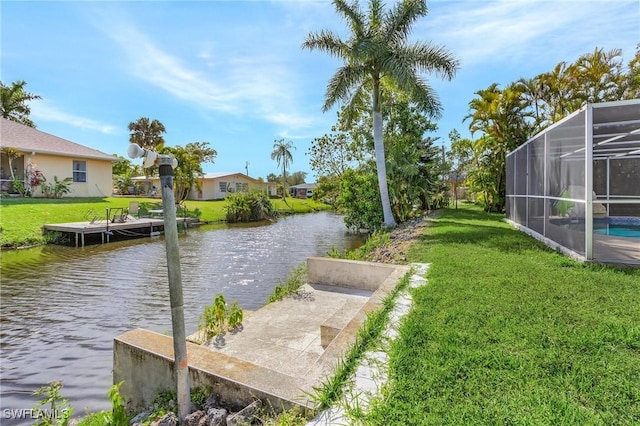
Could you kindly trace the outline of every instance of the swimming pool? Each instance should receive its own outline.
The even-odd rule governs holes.
[[[593,230],[594,234],[630,238],[640,238],[640,217],[610,216],[612,217],[598,217],[593,219]],[[583,219],[556,218],[550,220],[550,223],[560,226],[567,229],[575,230],[584,232],[585,227],[585,223]]]
[[[619,225],[613,224],[611,225],[607,225],[603,227],[598,227],[594,226],[594,233],[604,235],[621,237],[634,238],[640,238],[640,226],[628,225]]]
[[[640,227],[640,217],[632,216],[610,216],[606,217],[598,217],[594,218],[594,224],[603,224],[601,223],[612,225],[630,225],[636,227]]]

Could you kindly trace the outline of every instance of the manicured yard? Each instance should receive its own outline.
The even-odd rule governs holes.
[[[471,206],[457,210],[448,210],[428,228],[425,235],[410,250],[409,261],[431,263],[427,285],[414,291],[415,305],[402,327],[400,337],[392,347],[391,376],[384,394],[363,424],[392,425],[517,425],[640,425],[640,271],[582,264],[565,258],[505,224],[501,215],[487,214]]]
[[[120,207],[127,208],[131,200],[139,201],[142,209],[162,209],[161,199],[136,197],[132,198],[106,197],[104,198],[67,198],[55,199],[33,198],[1,198],[0,203],[0,247],[20,246],[44,243],[41,228],[44,224],[86,221],[90,221],[93,217],[106,218],[106,208]],[[190,216],[198,216],[202,221],[211,222],[225,220],[225,201],[195,201],[189,200],[184,203]],[[272,199],[275,208],[279,211],[289,213],[301,213],[330,208],[328,206],[309,199],[299,199],[287,198],[288,205],[281,199]]]

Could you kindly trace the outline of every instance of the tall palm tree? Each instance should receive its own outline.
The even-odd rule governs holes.
[[[271,159],[277,162],[278,166],[282,166],[283,194],[284,199],[286,195],[286,170],[288,166],[292,163],[293,159],[291,152],[291,148],[295,148],[291,141],[285,141],[284,139],[274,140],[273,150],[271,154]]]
[[[339,101],[346,103],[349,108],[353,108],[367,95],[371,97],[373,116],[373,133],[378,181],[383,210],[384,226],[391,227],[396,225],[391,208],[387,184],[382,117],[382,90],[384,84],[392,85],[399,90],[408,94],[420,109],[432,118],[440,117],[442,107],[436,94],[421,73],[435,73],[447,79],[452,79],[458,67],[458,61],[443,47],[424,42],[408,43],[408,38],[413,23],[428,13],[425,0],[403,0],[386,12],[382,0],[370,0],[368,12],[361,10],[357,1],[333,0],[336,10],[347,22],[351,35],[345,42],[330,30],[309,34],[303,44],[303,49],[318,49],[342,60],[344,64],[329,81],[322,110],[326,112]]]
[[[164,125],[159,121],[155,119],[151,121],[148,117],[140,117],[137,121],[129,123],[128,128],[131,133],[130,136],[130,142],[136,144],[145,149],[158,150],[162,148],[165,142],[162,134],[166,133]]]
[[[3,118],[7,119],[32,127],[36,127],[35,123],[29,118],[31,111],[27,103],[32,100],[41,99],[41,97],[25,91],[24,87],[27,83],[21,80],[12,83],[11,86],[6,86],[0,81],[0,113]]]

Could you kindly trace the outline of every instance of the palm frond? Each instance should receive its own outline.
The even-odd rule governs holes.
[[[357,66],[345,65],[339,69],[330,80],[327,86],[325,97],[325,102],[322,108],[324,112],[328,111],[336,102],[340,101],[348,103],[352,96],[351,89],[359,85],[367,77],[367,69],[362,66]]]
[[[310,33],[302,44],[303,49],[313,50],[315,49],[329,53],[332,56],[342,59],[346,59],[346,55],[350,47],[334,33],[330,31],[323,30],[318,33]]]
[[[337,12],[345,18],[354,35],[358,38],[364,36],[366,29],[366,24],[365,17],[360,8],[357,0],[350,4],[346,1],[342,0],[334,0],[333,3]]]
[[[380,0],[370,0],[369,9],[369,16],[368,20],[369,28],[370,35],[377,34],[382,30],[384,23],[384,3]]]
[[[459,66],[459,61],[445,47],[426,42],[418,42],[407,46],[397,47],[398,54],[401,54],[411,59],[415,67],[416,72],[420,72],[434,73],[440,77],[450,80],[454,77]]]
[[[384,34],[387,41],[399,37],[405,41],[410,33],[412,24],[419,18],[427,15],[428,11],[425,0],[406,0],[398,3],[393,9],[389,11],[385,20]]]
[[[442,113],[442,105],[439,97],[435,91],[426,80],[416,76],[416,82],[406,89],[412,96],[413,101],[418,105],[421,110],[427,114],[430,118],[439,119]]]

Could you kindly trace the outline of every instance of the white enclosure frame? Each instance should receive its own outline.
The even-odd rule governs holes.
[[[640,225],[640,98],[635,100],[589,104],[541,132],[507,155],[506,164],[506,198],[507,220],[519,228],[572,256],[581,260],[611,263],[640,264],[640,238],[622,235],[608,234],[610,227],[623,226],[633,229]]]

